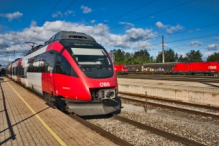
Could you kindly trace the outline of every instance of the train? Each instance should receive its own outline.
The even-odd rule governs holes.
[[[113,62],[106,49],[102,46],[92,37],[84,33],[72,31],[60,31],[53,36],[47,41],[43,45],[39,45],[33,48],[27,53],[25,57],[17,59],[8,65],[6,69],[6,73],[7,77],[13,80],[39,94],[44,98],[49,105],[56,107],[62,111],[70,113],[74,113],[80,116],[105,115],[111,113],[117,114],[121,112],[121,101],[118,95],[118,86],[116,74],[113,67]]]
[[[124,64],[117,64],[119,65],[114,65],[114,70],[115,70],[117,74],[126,75],[128,75],[128,69],[126,65]]]
[[[216,76],[219,75],[219,62],[191,62],[187,63],[175,62],[171,62],[169,63],[148,63],[144,64],[126,65],[126,66],[128,69],[129,73],[136,73],[155,74],[182,74],[187,75],[191,74],[192,75],[197,74],[212,75]]]

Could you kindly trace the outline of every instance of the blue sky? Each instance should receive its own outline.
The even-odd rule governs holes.
[[[161,35],[164,35],[165,49],[171,48],[180,55],[184,55],[191,50],[200,50],[203,55],[203,59],[206,60],[207,56],[219,51],[219,0],[130,0],[46,0],[0,0],[1,7],[0,12],[0,64],[7,64],[7,57],[5,52],[9,52],[9,61],[23,56],[31,47],[22,43],[28,41],[33,41],[38,44],[42,44],[57,32],[62,30],[83,32],[92,36],[109,51],[113,49],[121,49],[127,52],[134,52],[141,49],[147,49],[151,55],[155,57],[161,49]]]

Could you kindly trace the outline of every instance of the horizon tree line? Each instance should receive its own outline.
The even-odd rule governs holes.
[[[134,64],[153,63],[162,63],[162,52],[159,52],[155,59],[153,58],[146,49],[137,51],[133,53],[123,51],[120,49],[116,50],[116,49],[110,51],[110,54],[113,54],[114,58],[115,58],[114,63],[115,64]],[[203,54],[199,51],[191,50],[190,51],[186,53],[185,57],[176,53],[170,48],[169,49],[164,51],[165,58],[165,62],[200,62],[204,61],[202,59]],[[208,55],[207,61],[218,61],[219,63],[219,52],[215,52],[215,53],[209,56]]]

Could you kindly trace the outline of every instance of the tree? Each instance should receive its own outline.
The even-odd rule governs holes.
[[[149,62],[150,58],[150,55],[147,50],[141,50],[136,52],[135,52],[133,56],[134,64],[144,63]]]
[[[122,49],[115,50],[115,49],[109,52],[112,54],[114,54],[115,59],[114,64],[119,64],[123,63],[123,62],[125,58],[124,54],[126,53],[123,51],[120,50]]]
[[[158,52],[158,54],[156,58],[156,63],[162,63],[162,52]]]
[[[170,47],[169,49],[164,51],[165,61],[166,62],[176,62],[178,59],[178,54],[174,52]],[[157,58],[156,56],[156,61],[157,63],[161,63],[162,61],[162,52],[159,52]]]
[[[198,62],[202,61],[202,56],[204,56],[200,53],[199,49],[198,51],[192,50],[190,52],[186,53],[186,58],[188,62]]]
[[[187,58],[182,56],[181,54],[180,57],[179,56],[177,61],[180,62],[188,62]]]
[[[218,61],[219,63],[219,52],[217,53],[216,51],[215,53],[209,56],[208,55],[207,61]]]

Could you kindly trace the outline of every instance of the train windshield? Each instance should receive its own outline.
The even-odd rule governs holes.
[[[73,42],[75,43],[71,43],[68,47],[68,49],[72,55],[72,56],[77,63],[80,68],[87,77],[94,78],[105,78],[112,77],[113,75],[113,68],[111,60],[108,54],[103,47],[95,42]]]

